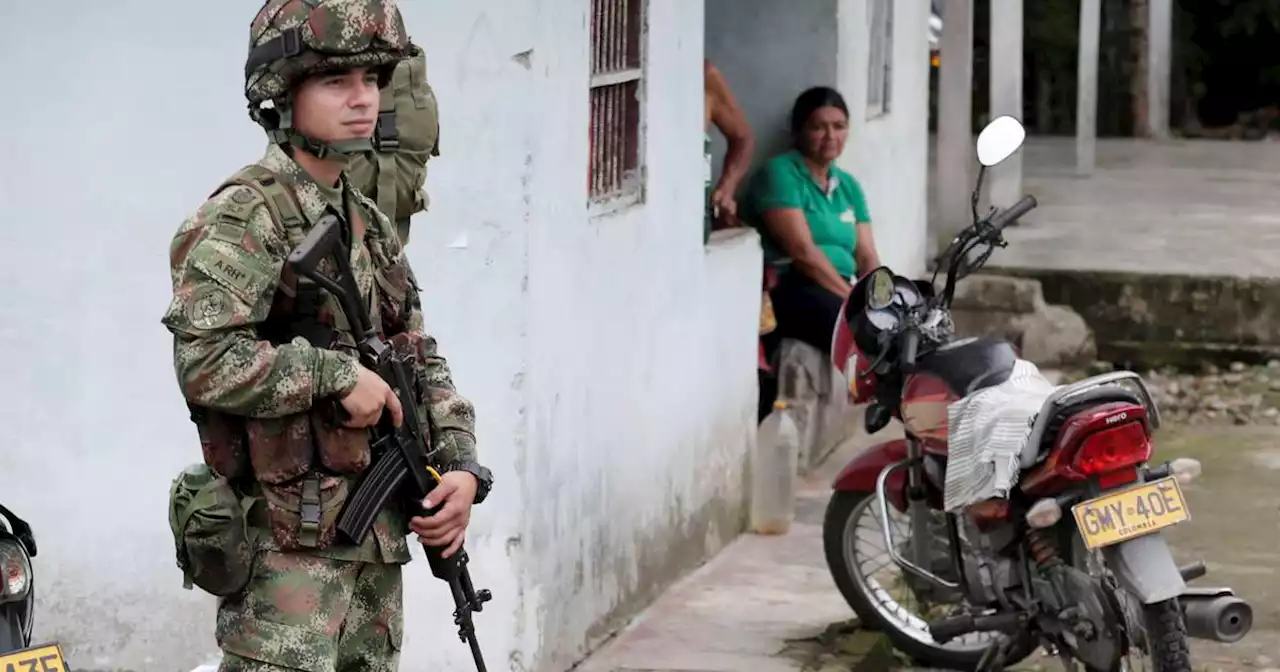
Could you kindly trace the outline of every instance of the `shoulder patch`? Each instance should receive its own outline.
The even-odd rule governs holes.
[[[193,265],[201,271],[233,292],[241,299],[251,304],[255,303],[264,280],[262,272],[251,268],[251,264],[215,248],[211,248],[193,260]]]
[[[213,330],[224,326],[231,321],[233,314],[232,302],[225,289],[216,284],[209,284],[197,291],[191,298],[187,306],[186,315],[191,325],[201,330]]]
[[[218,221],[225,221],[230,220],[243,223],[247,222],[253,211],[260,204],[265,204],[264,200],[254,188],[242,185],[232,186],[228,198],[219,199],[215,207],[215,216]]]

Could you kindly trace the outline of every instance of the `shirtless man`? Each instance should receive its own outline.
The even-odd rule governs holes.
[[[707,191],[708,210],[706,219],[710,229],[738,225],[735,193],[749,166],[755,142],[754,137],[745,115],[737,103],[722,73],[708,60],[704,60],[704,86],[705,108],[704,130],[709,130],[713,123],[728,142],[721,177],[712,188],[711,141],[709,133],[705,136],[704,153],[704,178]]]

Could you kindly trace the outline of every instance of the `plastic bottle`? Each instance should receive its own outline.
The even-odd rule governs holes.
[[[774,401],[773,410],[760,425],[752,471],[752,489],[750,507],[750,528],[755,534],[770,535],[786,534],[794,517],[795,501],[795,483],[798,465],[799,432],[792,417],[793,409],[786,400]]]

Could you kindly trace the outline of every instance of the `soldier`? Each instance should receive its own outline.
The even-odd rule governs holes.
[[[411,48],[395,0],[267,0],[253,22],[245,75],[250,114],[271,139],[264,157],[232,176],[178,229],[170,248],[173,299],[162,321],[174,336],[175,371],[200,436],[205,462],[245,503],[247,553],[229,549],[221,556],[234,566],[217,575],[231,583],[205,589],[219,596],[215,638],[224,654],[221,670],[396,670],[402,641],[402,564],[410,560],[406,538],[412,529],[423,543],[447,547],[446,558],[461,547],[473,503],[483,501],[490,483],[490,473],[476,463],[473,406],[457,393],[434,338],[424,332],[418,291],[393,223],[348,181],[344,162],[356,152],[368,151],[379,109],[380,89]],[[410,519],[399,505],[384,508],[362,545],[343,544],[333,529],[343,502],[371,460],[367,431],[387,411],[398,425],[404,412],[388,385],[357,361],[349,321],[332,296],[285,266],[286,256],[326,213],[341,219],[354,275],[375,324],[398,350],[415,355],[420,414],[430,413],[437,427],[431,446],[445,454],[443,479],[424,506],[445,505],[435,516]]]

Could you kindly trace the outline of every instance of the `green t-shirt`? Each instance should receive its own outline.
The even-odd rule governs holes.
[[[851,279],[857,272],[854,251],[857,238],[857,223],[870,223],[870,215],[861,186],[851,175],[833,165],[829,173],[829,193],[818,185],[796,149],[774,157],[764,164],[752,179],[748,192],[749,222],[761,232],[764,241],[766,262],[789,256],[773,240],[763,223],[763,213],[772,209],[798,208],[803,211],[814,241],[841,275]]]

